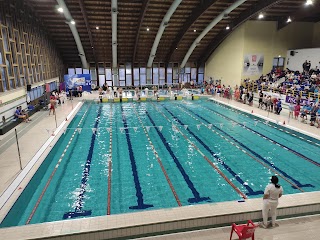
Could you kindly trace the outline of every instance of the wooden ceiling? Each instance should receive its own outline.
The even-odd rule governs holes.
[[[172,4],[173,0],[118,0],[118,63],[132,62],[137,63],[147,63],[153,43],[162,19]],[[203,63],[219,44],[239,25],[249,19],[257,19],[259,13],[263,11],[266,20],[278,21],[279,28],[285,27],[287,17],[291,16],[292,20],[315,22],[319,21],[320,11],[319,0],[312,6],[305,7],[305,0],[248,0],[230,13],[228,18],[222,20],[202,39],[200,45],[196,47],[189,59],[189,62]],[[236,0],[183,0],[170,19],[169,26],[165,29],[158,47],[154,62],[177,62],[181,63],[190,46],[196,38],[214,18],[232,4]],[[111,0],[64,0],[75,21],[88,62],[112,62],[112,52],[111,39],[112,35],[111,14]],[[57,12],[57,0],[26,0],[26,3],[32,7],[58,48],[65,64],[82,66],[73,36],[63,14]],[[228,25],[232,28],[228,31],[224,28]]]

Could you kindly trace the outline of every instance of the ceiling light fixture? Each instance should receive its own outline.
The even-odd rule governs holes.
[[[73,20],[72,20],[69,22],[73,25],[75,25],[75,21]]]
[[[290,15],[287,20],[287,24],[288,23],[292,22],[291,17],[290,19]]]
[[[258,17],[258,19],[263,19],[264,17],[264,16],[261,12]]]
[[[99,30],[99,26],[96,26],[96,29]]]
[[[149,31],[151,29],[148,28],[145,30]]]
[[[313,0],[306,0],[306,1],[305,5],[308,6],[313,4]]]
[[[277,56],[280,58],[281,58],[281,55]]]
[[[198,30],[195,29],[192,31],[196,32]]]
[[[56,10],[58,10],[58,12],[63,13],[63,11],[64,11],[62,7],[60,7]]]
[[[229,30],[230,28],[228,24],[226,27],[226,30]]]

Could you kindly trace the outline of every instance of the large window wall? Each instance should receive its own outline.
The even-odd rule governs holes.
[[[154,63],[152,68],[147,68],[145,64],[141,64],[135,63],[136,64],[126,63],[120,64],[116,72],[112,72],[111,63],[98,63],[98,76],[96,73],[96,68],[94,64],[90,64],[90,70],[73,67],[68,66],[68,74],[85,73],[90,73],[93,81],[97,80],[97,84],[101,86],[105,83],[109,86],[114,86],[113,76],[118,75],[119,86],[126,87],[133,87],[150,85],[165,86],[173,86],[178,84],[184,82],[184,83],[193,81],[196,84],[202,84],[204,79],[204,67],[202,66],[198,67],[192,64],[188,64],[183,68],[181,69],[179,63],[169,63],[166,67],[166,64],[162,63]]]
[[[23,5],[23,1],[17,1],[11,0],[9,5],[7,1],[0,1],[0,92],[4,92],[22,87],[26,87],[27,84],[31,84],[41,82],[48,79],[60,76],[62,72],[63,65],[53,43],[49,41],[47,36],[42,30],[32,12],[27,6]]]

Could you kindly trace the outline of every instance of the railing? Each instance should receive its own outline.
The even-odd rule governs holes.
[[[254,91],[252,92],[257,92],[261,90],[266,92],[279,93],[285,95],[299,96],[302,98],[311,98],[315,100],[316,98],[319,102],[320,98],[320,94],[318,93],[308,92],[304,90],[300,90],[287,89],[284,91],[281,89],[269,86],[262,86],[255,83],[244,83],[242,86],[248,89],[249,92]]]

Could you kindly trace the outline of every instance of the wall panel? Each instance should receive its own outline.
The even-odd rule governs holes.
[[[26,86],[28,84],[33,84],[56,77],[61,77],[63,73],[63,64],[60,55],[57,50],[49,35],[45,32],[45,28],[41,24],[41,19],[37,19],[31,9],[27,6],[23,0],[6,0],[0,2],[0,68],[1,72],[0,77],[0,93]]]

